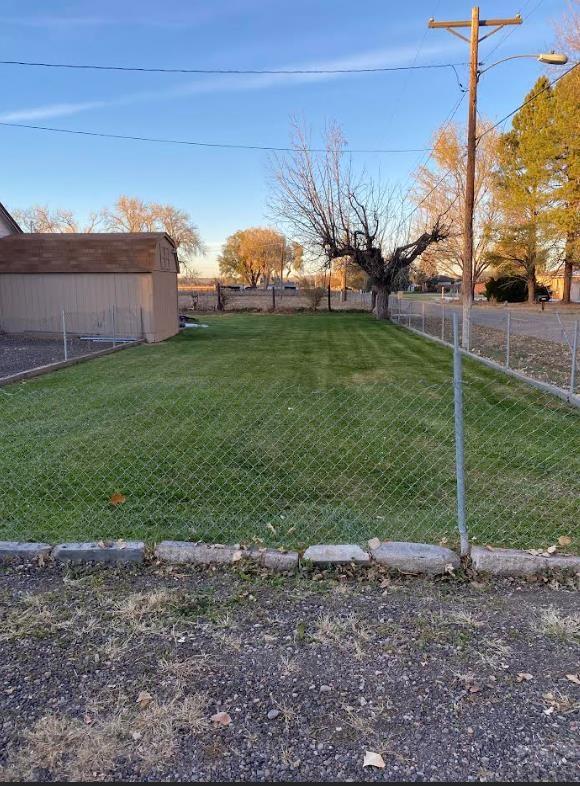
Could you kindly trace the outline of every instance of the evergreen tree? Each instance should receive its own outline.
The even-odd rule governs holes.
[[[569,303],[572,277],[574,269],[580,267],[580,68],[576,68],[557,83],[554,89],[554,127],[556,146],[556,154],[554,174],[556,203],[553,213],[553,220],[560,234],[564,271],[564,283],[563,302]]]
[[[500,137],[496,194],[501,213],[501,221],[496,232],[496,244],[491,256],[492,260],[500,270],[523,274],[527,281],[529,302],[534,302],[537,273],[546,268],[552,256],[557,238],[555,209],[558,202],[558,190],[556,184],[558,172],[558,136],[555,126],[555,98],[548,79],[544,76],[539,78],[526,98],[526,102],[513,119],[512,130]]]

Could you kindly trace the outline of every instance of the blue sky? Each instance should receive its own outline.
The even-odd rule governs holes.
[[[406,3],[368,0],[363,4],[340,0],[217,0],[206,2],[170,0],[76,0],[3,0],[0,6],[0,50],[2,59],[187,68],[300,68],[403,65],[415,63],[465,62],[468,46],[442,30],[426,30],[427,18],[469,18],[471,3],[458,0],[420,0]],[[351,148],[423,148],[461,96],[452,70],[315,77],[261,76],[205,76],[96,72],[2,66],[0,120],[105,132],[216,142],[283,146],[288,144],[290,117],[302,118],[313,130],[313,142],[328,121],[339,121]],[[211,251],[196,265],[206,276],[215,270],[215,253],[227,235],[241,227],[266,224],[268,154],[254,151],[209,149],[78,137],[0,126],[1,161],[0,200],[11,210],[37,203],[72,209],[81,216],[112,203],[120,193],[172,203],[190,212]],[[520,0],[512,5],[504,0],[485,0],[481,16],[510,16],[520,10],[525,24],[498,33],[480,47],[480,60],[551,49],[554,45],[553,23],[565,12],[566,0]],[[480,112],[497,120],[517,106],[543,69],[531,60],[518,60],[496,68],[480,80]],[[422,157],[417,154],[356,155],[356,162],[383,178],[404,183]],[[458,76],[466,83],[466,68],[460,67]],[[456,117],[463,121],[465,101]]]

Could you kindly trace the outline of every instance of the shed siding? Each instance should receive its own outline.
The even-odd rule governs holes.
[[[151,273],[71,273],[33,274],[5,273],[0,275],[0,329],[9,332],[30,332],[51,333],[60,332],[62,328],[61,315],[65,310],[67,329],[71,334],[111,335],[113,328],[118,336],[141,336],[141,308],[143,312],[143,326],[147,340],[153,340],[153,306]],[[115,304],[114,318],[111,304]]]
[[[154,332],[154,341],[161,341],[174,335],[178,332],[178,304],[177,277],[173,271],[155,271],[151,274],[153,282],[153,296]]]

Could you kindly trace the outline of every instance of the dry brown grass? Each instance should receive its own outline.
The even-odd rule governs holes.
[[[553,608],[543,609],[540,615],[538,621],[533,623],[533,629],[544,635],[556,637],[565,640],[573,641],[580,639],[580,614],[566,615],[562,614]]]
[[[280,659],[279,665],[281,677],[288,677],[300,673],[300,667],[298,661],[290,655],[283,655]]]
[[[368,641],[369,637],[368,629],[362,624],[354,614],[350,614],[345,617],[340,617],[329,614],[324,614],[318,618],[313,638],[321,644],[335,644],[344,645],[345,641],[348,637],[355,637],[364,641]]]
[[[52,593],[40,593],[38,594],[24,594],[20,600],[20,605],[10,611],[0,621],[0,641],[11,641],[26,638],[43,638],[72,625],[72,617],[65,617],[62,613],[58,613],[55,607]]]
[[[179,694],[168,700],[153,699],[145,709],[140,710],[125,697],[121,697],[114,708],[101,714],[87,715],[85,719],[46,714],[24,733],[19,747],[9,753],[7,765],[2,775],[5,780],[34,780],[46,773],[53,778],[75,782],[82,781],[101,780],[113,771],[120,760],[134,761],[143,775],[150,772],[173,757],[177,750],[179,734],[198,735],[207,725],[206,713],[208,701],[204,693],[185,696]]]

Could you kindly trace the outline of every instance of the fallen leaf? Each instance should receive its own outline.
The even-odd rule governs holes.
[[[371,550],[375,550],[379,548],[381,544],[381,542],[379,538],[373,537],[375,538],[371,538],[368,542],[368,545]]]
[[[571,545],[573,539],[569,536],[560,536],[558,539],[558,544],[563,547]]]
[[[516,680],[519,684],[520,683],[524,681],[529,681],[533,679],[533,674],[521,672],[517,674]]]
[[[386,765],[383,758],[380,754],[370,751],[366,751],[364,756],[363,767],[373,767],[381,769],[384,769]]]
[[[580,675],[576,674],[566,674],[566,679],[578,686],[580,686]]]
[[[240,550],[236,550],[232,556],[232,562],[237,562],[241,560],[244,553]]]
[[[452,563],[448,563],[447,565],[446,563],[444,570],[445,574],[449,574],[449,575],[453,574],[455,569]]]
[[[111,505],[116,506],[123,504],[126,500],[126,497],[122,494],[118,492],[116,492],[110,497],[109,501]]]
[[[555,553],[557,550],[557,546],[553,545],[551,545],[551,546],[547,548],[547,553],[551,555]]]
[[[233,721],[228,713],[224,711],[221,711],[211,716],[211,721],[217,726],[228,726]]]
[[[138,695],[136,702],[141,709],[145,709],[150,705],[153,700],[152,695],[147,691],[141,691]]]
[[[267,523],[267,528],[274,534],[276,534],[276,530],[274,527],[271,523]]]

